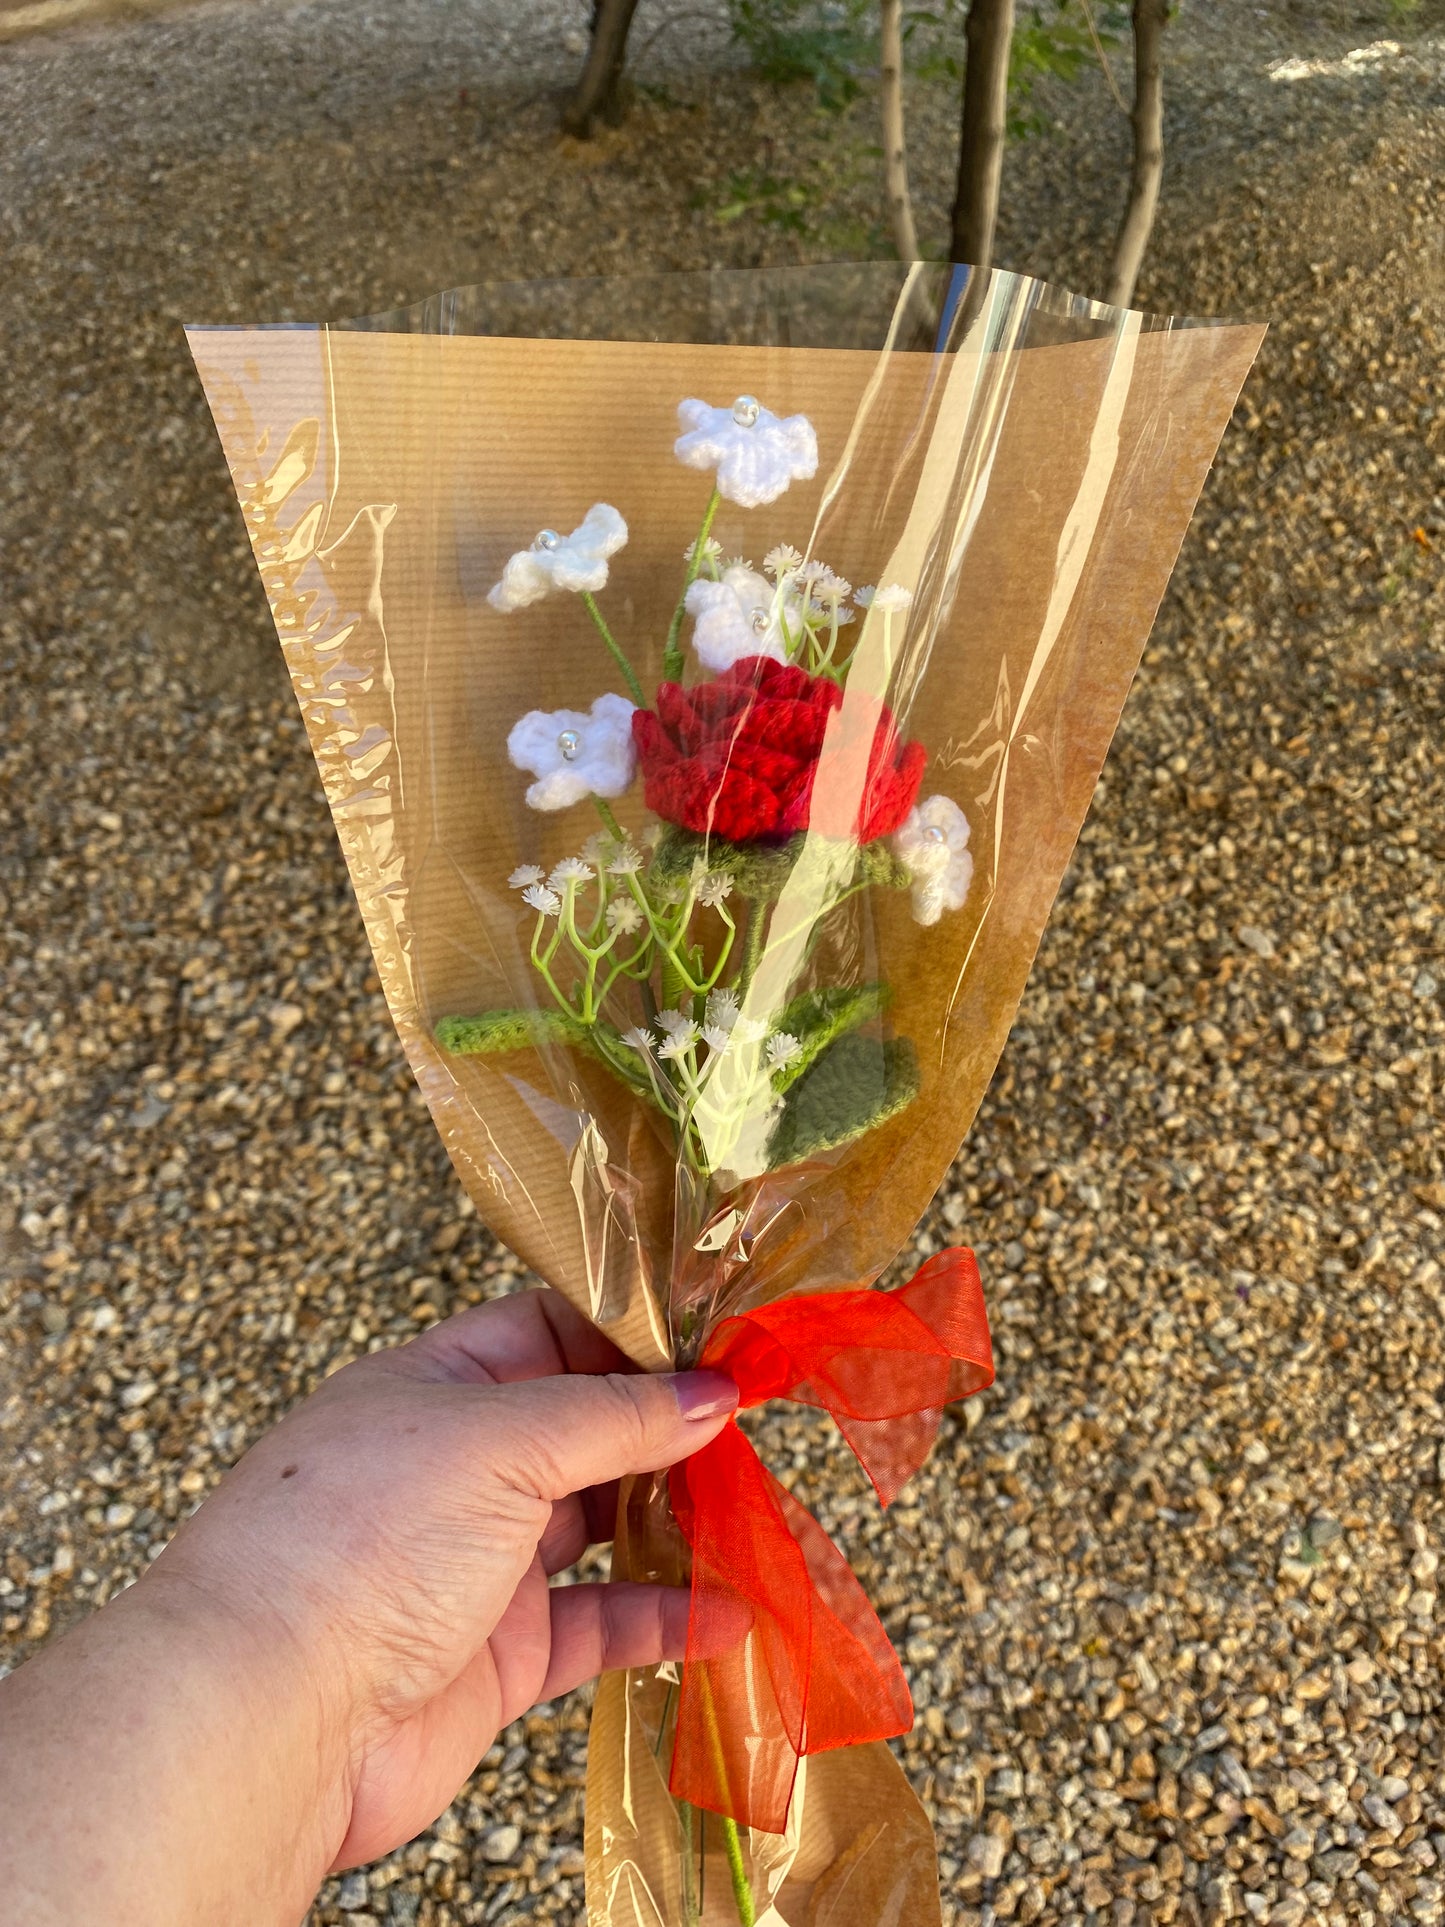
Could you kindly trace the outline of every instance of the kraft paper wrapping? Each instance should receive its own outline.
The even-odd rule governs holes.
[[[494,1232],[649,1370],[674,1360],[668,1289],[695,1259],[698,1228],[735,1214],[730,1302],[875,1279],[904,1243],[955,1155],[995,1067],[1194,503],[1263,331],[1250,325],[1164,327],[1096,308],[1088,326],[1029,329],[1017,277],[995,276],[981,310],[946,353],[288,329],[196,329],[190,334],[394,1021],[463,1185]],[[726,554],[755,558],[786,540],[858,581],[905,581],[917,591],[902,656],[886,680],[875,622],[865,624],[852,682],[876,688],[931,753],[923,793],[947,792],[969,816],[976,873],[966,908],[926,929],[912,919],[907,892],[873,891],[835,913],[825,943],[833,980],[891,984],[887,1030],[916,1046],[921,1085],[915,1102],[863,1139],[789,1172],[740,1171],[737,1193],[675,1223],[676,1157],[657,1121],[594,1061],[562,1048],[456,1059],[432,1040],[439,1018],[542,1001],[528,953],[532,920],[505,885],[513,866],[569,856],[594,826],[585,812],[530,813],[504,747],[509,726],[528,708],[584,707],[620,679],[573,597],[560,595],[502,617],[484,599],[508,555],[545,527],[569,529],[600,499],[619,507],[631,530],[602,602],[649,690],[708,485],[671,459],[678,400],[745,395],[813,420],[822,454],[818,476],[753,512],[723,504],[714,530]],[[753,1838],[753,1869],[768,1921],[850,1927],[939,1918],[928,1822],[885,1746],[809,1759],[787,1839]],[[650,1676],[612,1676],[599,1690],[587,1796],[591,1917],[621,1927],[678,1920],[677,1823],[654,1752],[667,1686]],[[655,1565],[624,1503],[617,1570]],[[706,1920],[732,1919],[725,1870],[712,1872]],[[630,831],[646,821],[636,790],[615,806]],[[807,980],[787,969],[778,1002]]]

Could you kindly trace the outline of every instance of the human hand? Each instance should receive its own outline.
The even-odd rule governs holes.
[[[538,1290],[471,1309],[398,1348],[369,1355],[335,1374],[248,1453],[163,1553],[141,1586],[183,1583],[291,1651],[333,1766],[320,1830],[331,1867],[371,1860],[410,1838],[442,1811],[501,1728],[536,1700],[562,1694],[605,1668],[652,1664],[684,1652],[688,1597],[675,1589],[619,1583],[548,1589],[548,1576],[573,1563],[589,1542],[611,1539],[618,1477],[665,1466],[707,1444],[737,1402],[731,1381],[709,1372],[656,1378],[624,1370],[622,1355],[556,1293]]]

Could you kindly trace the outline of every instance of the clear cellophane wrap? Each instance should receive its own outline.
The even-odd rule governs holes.
[[[992,1074],[1190,515],[1263,331],[1256,326],[1173,322],[1108,308],[1014,275],[884,264],[465,289],[394,315],[341,326],[195,329],[190,335],[394,1022],[463,1185],[494,1232],[648,1371],[691,1363],[722,1317],[793,1294],[871,1284],[897,1255],[954,1157]],[[559,1043],[457,1057],[435,1041],[443,1017],[546,1003],[510,872],[575,854],[585,810],[539,815],[505,753],[507,730],[525,710],[582,707],[619,684],[614,664],[570,595],[500,616],[486,598],[507,557],[544,528],[573,528],[597,500],[618,505],[631,536],[611,565],[606,615],[648,690],[656,689],[684,554],[695,540],[707,483],[671,460],[678,402],[759,396],[775,414],[808,416],[822,452],[817,472],[762,508],[720,507],[713,529],[725,555],[757,556],[786,541],[859,580],[908,583],[914,594],[901,647],[885,649],[872,612],[861,624],[847,700],[885,702],[930,755],[924,789],[947,793],[967,815],[975,875],[963,909],[928,926],[914,920],[907,891],[866,891],[836,905],[837,842],[809,830],[772,919],[805,937],[770,945],[752,992],[766,1019],[814,983],[886,983],[892,995],[874,1030],[912,1045],[917,1095],[849,1144],[768,1169],[766,1117],[730,1134],[726,1169],[699,1178],[655,1113],[590,1054]],[[931,1827],[886,1743],[809,1754],[800,1764],[784,1832],[743,1828],[740,1849],[756,1918],[797,1927],[923,1926],[940,1918]],[[719,1821],[681,1806],[667,1790],[676,1681],[666,1669],[605,1676],[595,1697],[586,1808],[589,1919],[615,1927],[686,1927],[740,1918]],[[662,1478],[633,1481],[619,1504],[613,1575],[687,1583],[688,1558]],[[857,758],[820,765],[815,796],[849,800]],[[648,816],[638,788],[614,804],[623,828],[640,836]]]

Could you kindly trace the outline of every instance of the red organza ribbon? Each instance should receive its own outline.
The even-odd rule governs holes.
[[[732,1421],[716,1439],[669,1474],[672,1505],[693,1557],[688,1653],[681,1689],[670,1788],[680,1799],[771,1832],[783,1832],[799,1756],[903,1734],[912,1724],[913,1706],[898,1659],[849,1564],[814,1518],[766,1471]],[[933,1257],[905,1287],[888,1293],[866,1289],[799,1295],[726,1320],[711,1337],[698,1363],[735,1379],[744,1408],[781,1396],[830,1411],[886,1506],[923,1462],[934,1441],[944,1406],[993,1382],[992,1354],[977,1265],[972,1252],[960,1247]]]

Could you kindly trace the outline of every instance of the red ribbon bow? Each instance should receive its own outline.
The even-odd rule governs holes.
[[[767,1472],[734,1421],[712,1443],[671,1470],[670,1499],[693,1559],[687,1662],[681,1688],[670,1787],[675,1797],[766,1831],[783,1832],[799,1756],[904,1734],[913,1725],[912,1701],[897,1655],[846,1559],[811,1515]],[[993,1382],[992,1354],[977,1264],[971,1251],[957,1247],[931,1258],[907,1285],[891,1293],[865,1289],[799,1295],[722,1321],[697,1362],[735,1379],[742,1409],[781,1396],[830,1411],[886,1506],[924,1461],[935,1439],[944,1406]]]

